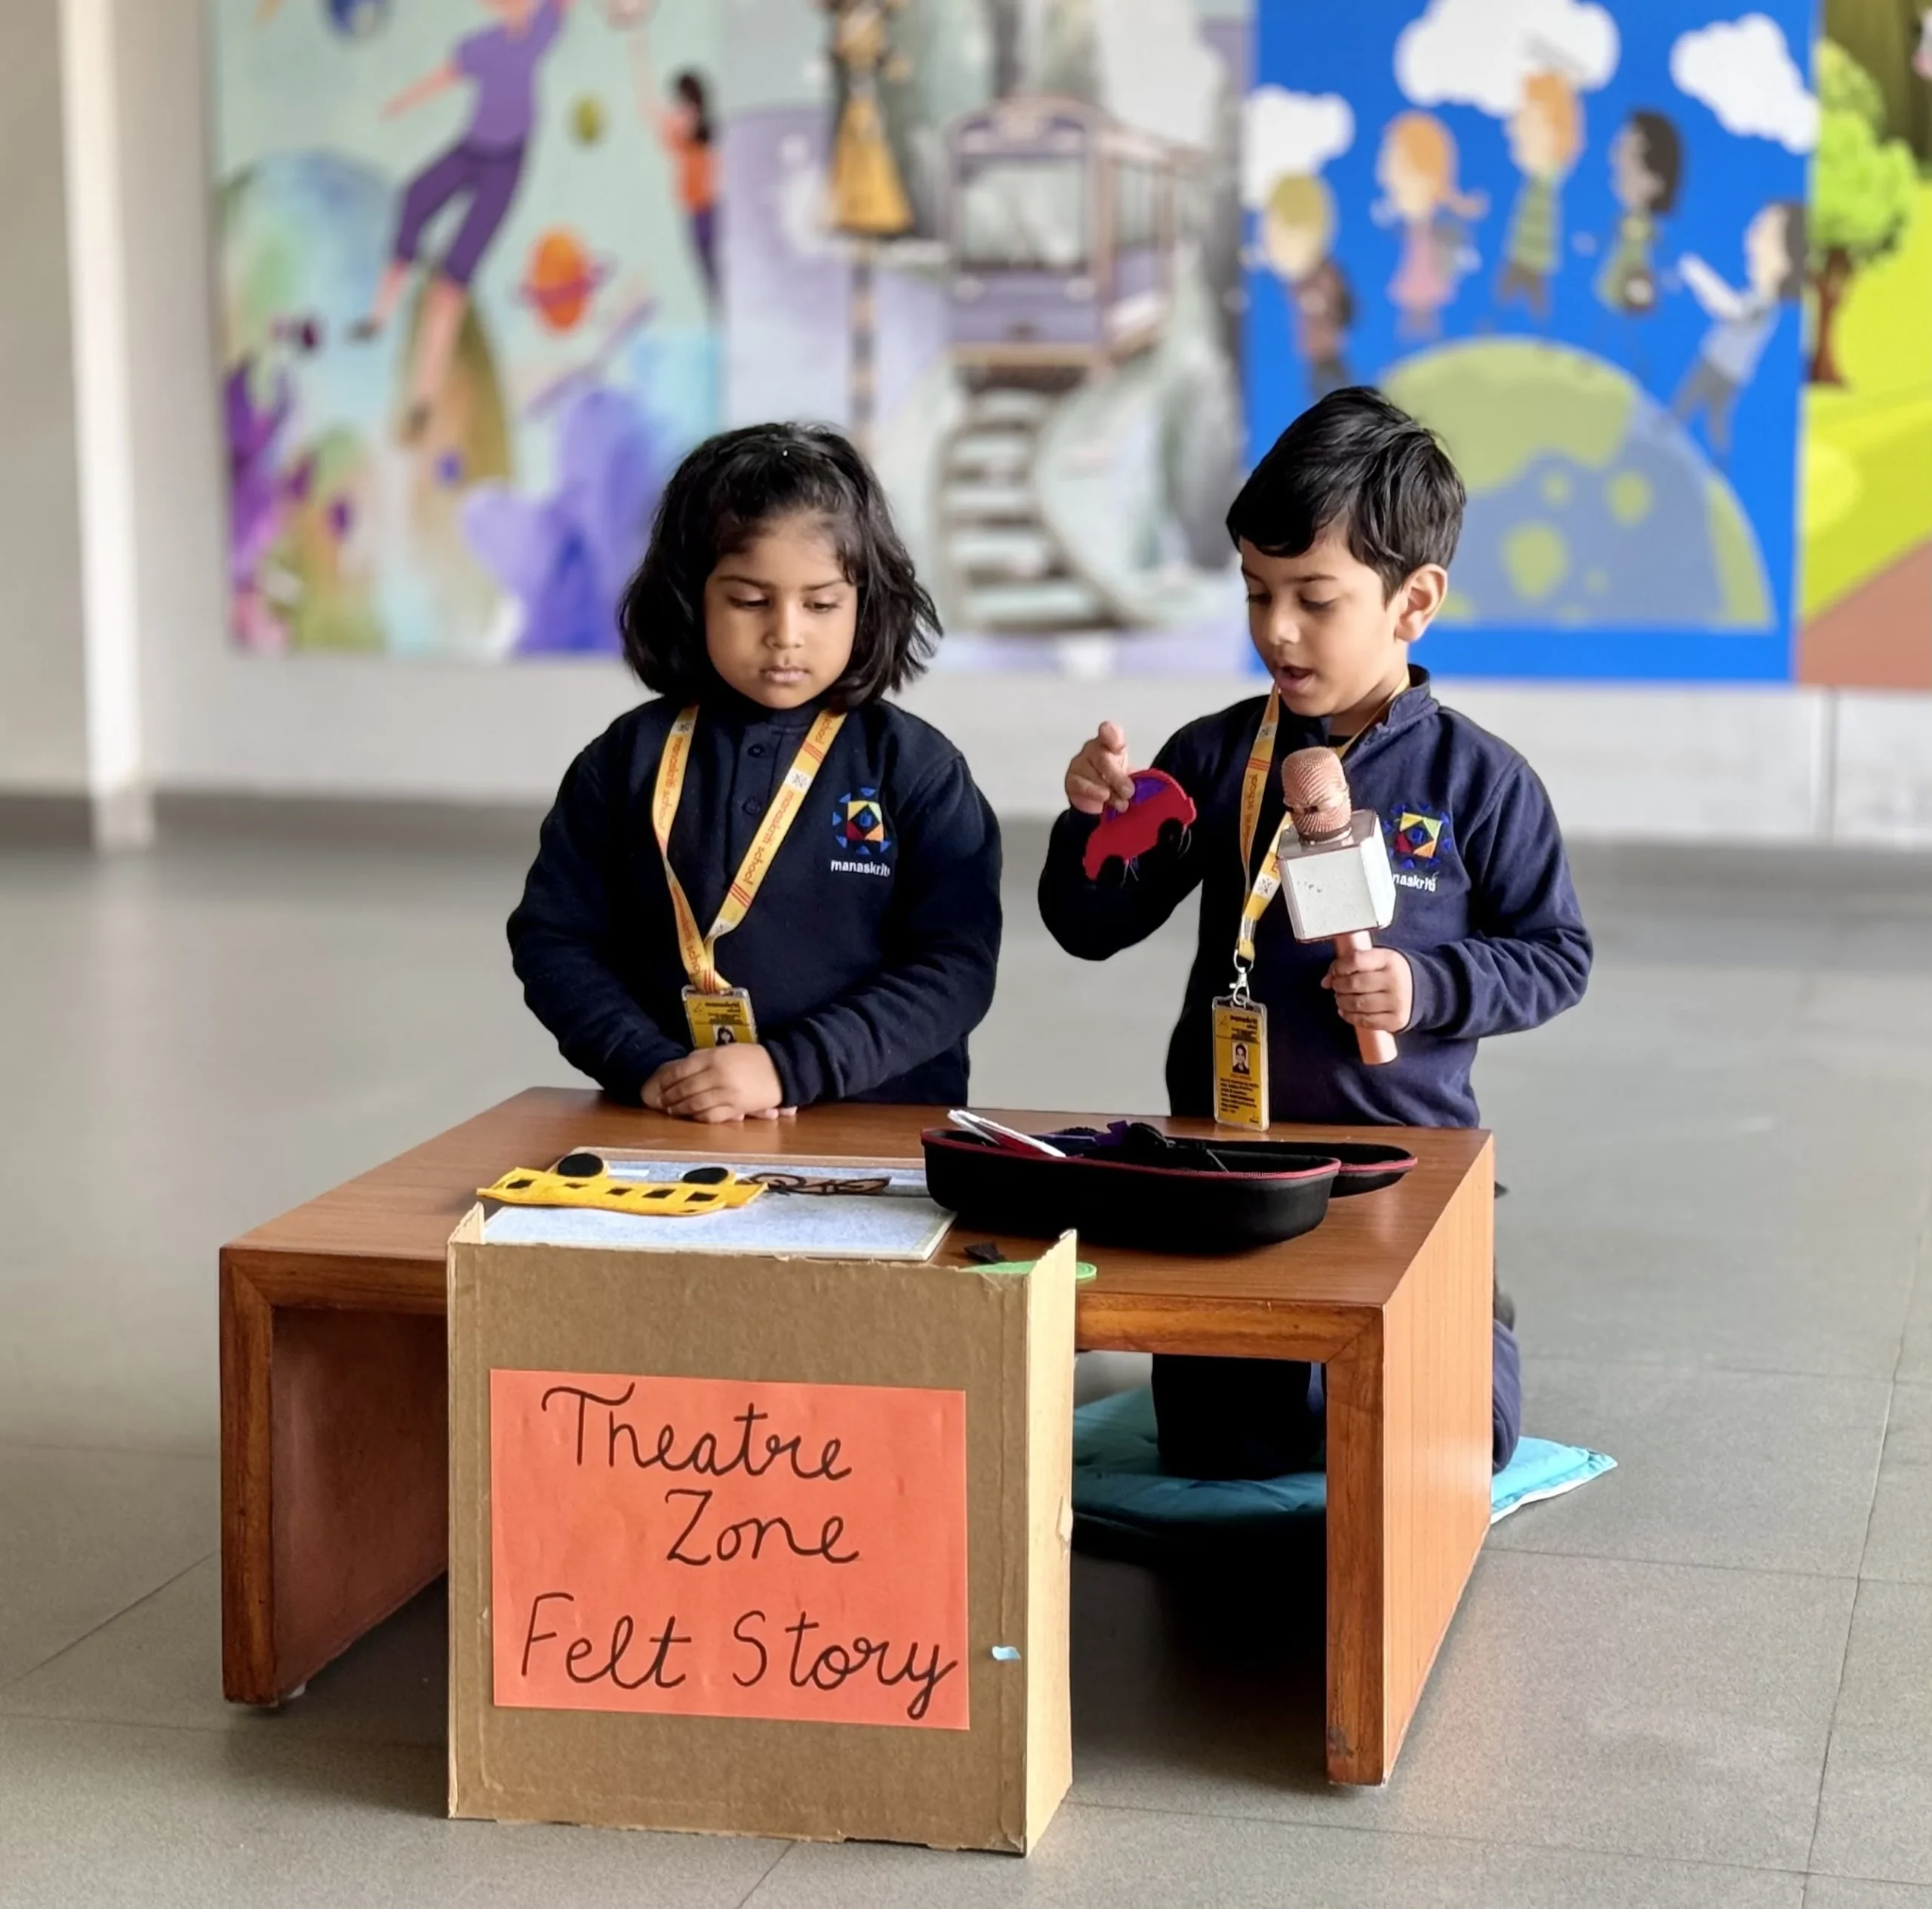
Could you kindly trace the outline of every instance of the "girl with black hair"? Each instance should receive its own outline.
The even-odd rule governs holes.
[[[1612,246],[1595,286],[1597,298],[1607,308],[1631,318],[1650,315],[1658,308],[1658,283],[1654,257],[1662,220],[1675,210],[1681,186],[1684,161],[1681,139],[1673,122],[1658,112],[1633,111],[1611,142],[1611,183],[1621,211]]]
[[[667,100],[661,103],[648,38],[651,8],[648,7],[632,23],[634,72],[639,110],[645,124],[653,129],[675,173],[674,187],[708,298],[715,304],[718,296],[717,151],[708,81],[694,69],[680,71],[672,78]]]
[[[764,424],[715,437],[691,453],[665,490],[646,555],[619,609],[626,658],[654,699],[618,719],[567,772],[508,933],[527,1001],[570,1060],[617,1099],[702,1122],[769,1117],[829,1099],[959,1105],[968,1098],[967,1038],[990,1006],[1001,931],[998,828],[958,752],[935,730],[887,700],[929,662],[940,632],[874,475],[847,440],[829,429]]]

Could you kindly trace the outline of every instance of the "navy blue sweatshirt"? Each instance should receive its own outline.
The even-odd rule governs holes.
[[[875,702],[848,715],[745,921],[718,943],[718,967],[731,985],[746,988],[789,1105],[838,1099],[958,1105],[968,1097],[967,1037],[990,1007],[1001,933],[1000,845],[996,821],[957,751],[931,727],[891,705]],[[565,776],[508,933],[527,1001],[569,1060],[617,1099],[634,1103],[656,1070],[691,1051],[681,995],[687,982],[650,809],[656,770],[677,706],[657,699],[624,715],[577,758]],[[707,930],[817,708],[778,712],[727,693],[704,707],[671,841],[672,859],[700,929]]]
[[[1268,1010],[1272,1115],[1277,1120],[1459,1127],[1479,1122],[1469,1076],[1480,1038],[1533,1028],[1575,1004],[1583,992],[1592,956],[1548,796],[1526,762],[1506,745],[1434,699],[1419,669],[1385,719],[1350,749],[1345,766],[1355,808],[1375,810],[1389,840],[1398,896],[1392,925],[1375,938],[1407,956],[1414,980],[1412,1018],[1393,1064],[1371,1068],[1360,1062],[1356,1036],[1320,982],[1334,957],[1331,944],[1296,942],[1284,902],[1272,904],[1260,925],[1251,991]],[[1266,702],[1259,697],[1187,725],[1167,743],[1155,761],[1190,794],[1199,816],[1183,847],[1150,851],[1130,874],[1088,881],[1081,862],[1096,819],[1069,811],[1057,822],[1039,890],[1042,918],[1062,947],[1083,959],[1102,960],[1152,934],[1197,885],[1202,890],[1198,951],[1168,1059],[1171,1111],[1201,1117],[1212,1114],[1211,1001],[1229,991],[1238,921],[1250,881],[1241,864],[1239,812],[1243,773]],[[1326,724],[1284,712],[1257,835],[1254,865],[1284,819],[1278,764],[1289,752],[1327,741]]]

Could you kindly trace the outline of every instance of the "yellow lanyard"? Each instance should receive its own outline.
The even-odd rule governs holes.
[[[1252,864],[1253,847],[1267,780],[1272,770],[1280,715],[1278,693],[1272,688],[1244,773],[1241,803],[1241,865],[1244,879]]]
[[[1255,958],[1254,936],[1258,923],[1282,884],[1279,849],[1284,832],[1293,825],[1285,815],[1254,878],[1242,912],[1238,932],[1232,994],[1237,1002],[1247,999],[1247,977]],[[1244,875],[1252,863],[1253,847],[1267,779],[1272,770],[1275,739],[1279,724],[1279,694],[1272,689],[1244,773],[1241,810],[1242,868]],[[1336,750],[1338,758],[1344,759],[1369,730],[1386,718],[1403,691],[1399,689],[1370,721]]]
[[[652,819],[675,919],[681,958],[692,987],[703,994],[721,994],[728,988],[715,966],[715,944],[744,920],[845,718],[841,714],[824,711],[814,721],[768,810],[729,889],[708,936],[703,936],[670,860],[670,835],[687,773],[699,712],[695,705],[682,711],[672,725],[661,756],[654,792]]]

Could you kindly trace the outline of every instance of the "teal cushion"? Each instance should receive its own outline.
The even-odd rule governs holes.
[[[1153,1540],[1260,1539],[1284,1535],[1295,1520],[1318,1519],[1325,1508],[1325,1475],[1318,1470],[1260,1480],[1202,1480],[1169,1475],[1160,1466],[1152,1391],[1144,1388],[1095,1400],[1075,1410],[1072,1501],[1076,1517],[1094,1530]],[[1614,1468],[1614,1459],[1583,1449],[1524,1437],[1509,1465],[1493,1479],[1491,1523],[1537,1499],[1557,1496]]]

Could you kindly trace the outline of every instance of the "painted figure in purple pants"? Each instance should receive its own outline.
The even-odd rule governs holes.
[[[475,88],[469,121],[457,143],[416,176],[404,192],[390,263],[380,281],[371,312],[354,329],[358,338],[374,338],[387,325],[415,265],[423,229],[435,214],[459,197],[467,195],[468,205],[454,238],[431,275],[425,298],[405,429],[410,439],[420,436],[448,370],[468,306],[471,281],[509,211],[521,179],[534,115],[536,69],[557,36],[575,0],[482,0],[498,23],[460,42],[448,62],[397,96],[383,108],[384,117],[396,117],[467,79]]]

